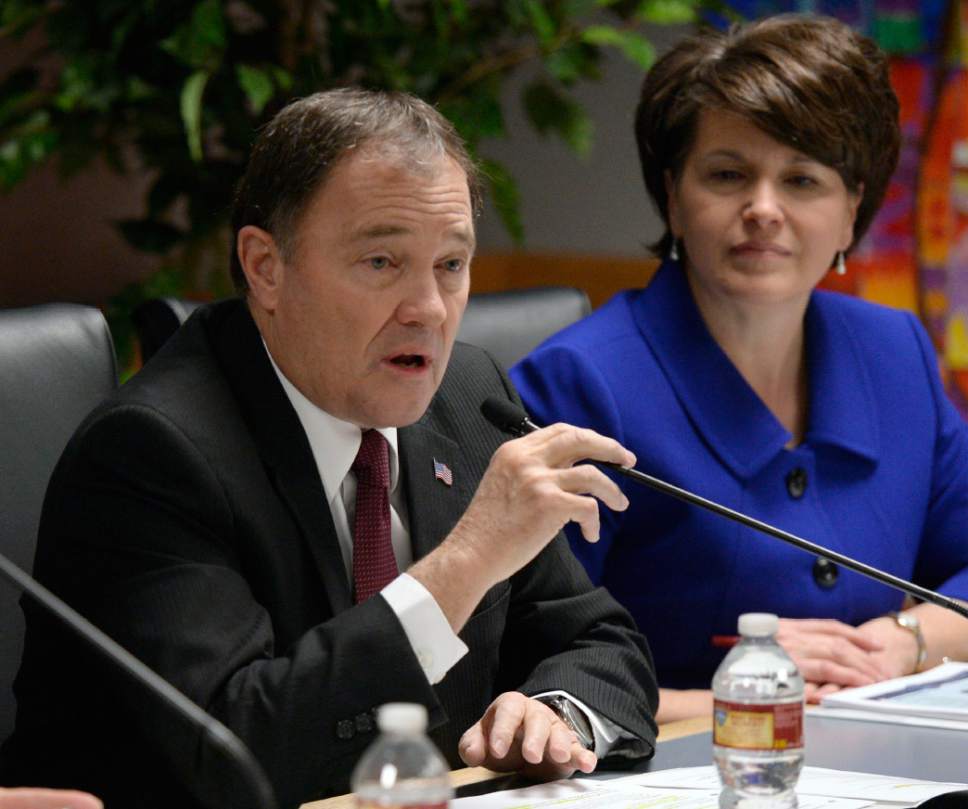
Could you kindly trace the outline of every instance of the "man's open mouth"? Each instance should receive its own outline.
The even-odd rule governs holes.
[[[424,355],[416,354],[402,354],[393,357],[389,360],[393,364],[410,368],[421,368],[427,366],[427,359]]]

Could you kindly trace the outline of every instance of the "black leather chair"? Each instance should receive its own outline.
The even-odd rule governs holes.
[[[537,287],[525,289],[476,294],[470,297],[458,334],[459,340],[485,348],[507,369],[548,337],[590,313],[591,307],[588,297],[582,290],[569,287]]]
[[[86,414],[118,385],[114,348],[107,324],[99,309],[71,304],[53,304],[35,307],[0,311],[0,551],[28,573],[32,569],[37,529],[45,490],[51,473],[70,436]],[[15,708],[11,685],[19,665],[23,640],[23,618],[18,603],[20,593],[8,582],[0,579],[0,741],[12,732]]]
[[[581,290],[568,287],[538,287],[471,295],[457,339],[485,348],[507,369],[546,338],[589,313],[591,306],[587,295]],[[201,303],[173,298],[160,298],[147,301],[138,307],[132,315],[141,346],[143,361],[148,360]]]
[[[202,305],[203,302],[170,297],[147,300],[140,305],[132,312],[132,319],[141,349],[142,362],[147,362],[187,319],[194,310]]]

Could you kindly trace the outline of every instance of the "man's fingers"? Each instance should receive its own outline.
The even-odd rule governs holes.
[[[566,424],[558,423],[531,434],[525,440],[532,438],[536,447],[541,451],[545,460],[550,466],[569,467],[581,460],[588,459],[615,463],[625,467],[633,467],[636,462],[635,455],[613,439],[601,435],[593,431]]]
[[[560,471],[557,476],[558,484],[562,490],[576,494],[594,496],[610,508],[617,511],[623,511],[628,507],[629,501],[618,485],[597,468],[589,464],[581,464]]]
[[[523,737],[521,744],[522,757],[531,764],[538,764],[544,759],[546,748],[550,748],[550,738],[552,734],[552,727],[554,723],[560,724],[552,714],[541,705],[542,710],[528,710],[524,717]],[[567,761],[567,754],[563,760]]]
[[[492,754],[498,758],[503,758],[507,753],[524,719],[528,698],[521,694],[519,699],[510,694],[508,698],[499,698],[493,703],[489,712],[493,710],[488,736],[488,746]]]
[[[462,760],[469,766],[479,766],[484,762],[487,752],[483,732],[480,721],[465,732],[458,745],[458,752]]]
[[[586,774],[592,773],[596,769],[598,758],[592,751],[586,749],[576,742],[574,746],[574,752],[572,758],[572,762],[575,768]]]
[[[548,742],[548,756],[555,762],[559,764],[566,764],[572,759],[574,746],[577,742],[577,738],[572,730],[560,721],[552,722]]]

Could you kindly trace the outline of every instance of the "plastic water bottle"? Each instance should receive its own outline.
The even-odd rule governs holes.
[[[723,786],[720,801],[720,809],[792,809],[797,806],[795,787],[803,762],[804,681],[795,664],[775,640],[779,621],[775,614],[749,613],[739,616],[738,627],[740,640],[724,659],[713,677],[714,713],[713,732],[714,758]]]
[[[358,809],[385,809],[403,807],[410,809],[445,809],[454,794],[450,784],[448,763],[426,735],[427,713],[425,706],[409,703],[390,703],[378,708],[377,723],[381,734],[363,755],[353,772],[351,783]]]

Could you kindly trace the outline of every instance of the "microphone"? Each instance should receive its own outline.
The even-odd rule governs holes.
[[[28,595],[101,654],[141,684],[202,732],[203,737],[233,763],[256,798],[259,809],[277,809],[278,804],[273,790],[262,768],[244,743],[227,727],[209,714],[113,640],[76,611],[0,553],[0,574]]]
[[[639,483],[676,498],[708,510],[819,556],[920,599],[941,606],[968,619],[968,607],[951,598],[908,581],[807,540],[691,492],[639,471],[608,462],[591,461],[597,465],[608,468]],[[525,411],[509,400],[490,396],[481,406],[481,412],[488,421],[500,430],[515,436],[521,436],[539,429],[530,419]]]

